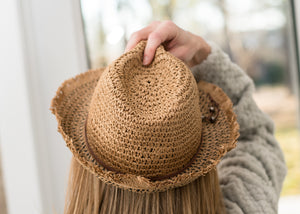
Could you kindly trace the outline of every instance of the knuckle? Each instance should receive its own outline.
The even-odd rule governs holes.
[[[133,34],[131,34],[128,40],[129,41],[133,41],[135,37]]]
[[[149,35],[149,39],[157,41],[161,41],[162,36],[161,35],[159,32],[155,31],[153,32]]]
[[[135,39],[139,37],[139,32],[137,31],[133,33],[132,33],[130,37],[130,39]]]

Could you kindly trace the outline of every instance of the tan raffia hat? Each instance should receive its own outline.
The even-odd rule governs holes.
[[[61,85],[51,103],[51,109],[58,122],[58,130],[62,135],[68,146],[79,163],[104,182],[126,189],[137,192],[151,192],[164,191],[171,188],[183,186],[204,175],[215,167],[225,153],[235,147],[239,133],[239,126],[232,108],[232,102],[222,90],[215,85],[202,81],[197,84],[190,69],[179,59],[168,53],[161,45],[156,51],[154,61],[148,66],[142,65],[143,51],[147,41],[142,41],[135,48],[121,56],[107,67],[88,71],[66,81]]]

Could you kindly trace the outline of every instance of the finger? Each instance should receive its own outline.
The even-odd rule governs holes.
[[[192,58],[192,53],[189,51],[194,48],[192,47],[184,46],[180,46],[180,47],[170,50],[169,52],[176,57],[180,59],[186,63],[188,63]]]
[[[165,22],[161,24],[149,35],[147,43],[145,49],[144,53],[143,64],[146,65],[150,64],[154,57],[157,47],[164,42],[170,40],[174,39],[177,35],[178,29],[177,31],[177,27],[173,22],[169,21],[165,21]]]
[[[135,47],[138,43],[140,41],[144,39],[147,39],[150,32],[150,31],[141,30],[141,31],[133,33],[130,38],[127,44],[124,52],[126,52],[130,50]]]
[[[130,38],[126,46],[125,51],[126,52],[133,48],[134,47],[142,40],[147,39],[150,33],[158,26],[160,22],[159,21],[155,21],[151,23],[151,24],[144,28],[140,30],[133,33]]]

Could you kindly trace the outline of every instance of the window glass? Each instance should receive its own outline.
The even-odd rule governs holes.
[[[288,174],[284,184],[282,195],[300,195],[300,145],[298,125],[298,86],[299,80],[297,70],[297,63],[295,55],[295,43],[293,38],[294,32],[289,1],[281,0],[245,0],[241,1],[231,0],[108,0],[85,0],[81,1],[83,20],[90,65],[93,68],[106,65],[122,54],[129,38],[132,33],[144,27],[154,20],[160,20],[171,19],[179,26],[185,29],[217,43],[228,53],[232,60],[245,70],[253,79],[256,85],[256,90],[254,97],[259,107],[275,121],[276,136],[285,154],[288,167]]]

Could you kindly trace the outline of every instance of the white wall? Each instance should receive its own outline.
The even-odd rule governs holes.
[[[82,27],[80,18],[79,1],[63,0],[2,0],[0,10],[0,93],[0,130],[3,172],[9,214],[30,213],[63,213],[64,192],[69,163],[71,155],[60,135],[57,131],[57,124],[55,118],[49,110],[51,100],[62,81],[75,75],[87,69],[86,56],[83,39]]]
[[[0,51],[0,98],[1,102],[0,113],[0,127],[2,159],[2,166],[5,184],[6,196],[10,213],[20,213],[20,207],[14,205],[18,204],[25,210],[30,210],[37,214],[41,208],[41,200],[39,188],[39,182],[34,149],[33,134],[30,115],[30,108],[28,100],[29,95],[26,89],[25,74],[24,66],[25,62],[24,56],[21,51],[22,49],[21,24],[18,18],[17,6],[15,1],[6,1],[1,5],[0,12],[0,23],[1,28]]]

